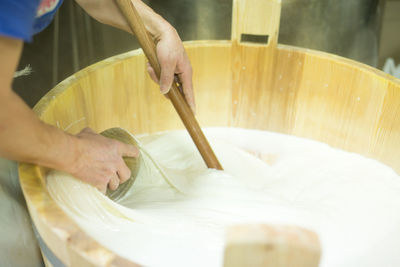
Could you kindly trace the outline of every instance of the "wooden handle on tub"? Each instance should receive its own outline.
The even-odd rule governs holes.
[[[171,89],[167,94],[177,112],[195,144],[207,166],[215,169],[222,170],[222,167],[219,162],[209,144],[191,110],[179,89],[177,82],[173,82]],[[132,31],[136,36],[140,45],[149,61],[157,76],[160,77],[161,69],[157,57],[156,50],[156,46],[150,35],[147,31],[136,9],[130,0],[115,0],[116,3]]]
[[[281,0],[233,0],[232,21],[231,38],[233,42],[244,43],[250,43],[255,42],[259,44],[264,44],[267,46],[271,46],[276,47],[278,39],[279,28],[281,8]]]

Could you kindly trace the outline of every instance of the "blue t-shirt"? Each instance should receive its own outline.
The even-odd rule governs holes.
[[[27,42],[31,42],[33,35],[41,31],[50,24],[57,10],[60,6],[63,0],[0,0],[0,35],[21,39]]]

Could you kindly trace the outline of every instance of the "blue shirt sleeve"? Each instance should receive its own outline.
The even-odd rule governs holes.
[[[44,29],[50,24],[54,17],[57,11],[63,2],[63,0],[59,0],[55,1],[52,1],[57,3],[55,7],[52,10],[45,13],[39,17],[36,17],[33,27],[33,34],[34,34],[38,33]]]
[[[25,41],[30,42],[34,33],[34,27],[36,14],[38,7],[40,3],[40,0],[0,0],[0,35],[2,35],[14,38],[21,39]]]

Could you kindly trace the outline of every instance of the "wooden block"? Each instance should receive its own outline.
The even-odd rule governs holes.
[[[224,262],[224,267],[243,267],[247,266],[256,267],[317,267],[319,263],[321,251],[320,244],[318,237],[314,232],[297,226],[293,226],[251,225],[238,225],[229,228],[227,232],[227,244],[225,249]]]

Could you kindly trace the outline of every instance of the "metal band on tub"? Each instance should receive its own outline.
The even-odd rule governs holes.
[[[32,227],[35,235],[37,239],[41,250],[43,254],[49,262],[50,263],[51,263],[53,267],[66,267],[66,265],[62,263],[60,259],[54,254],[41,237],[35,225],[33,224],[32,223]]]

